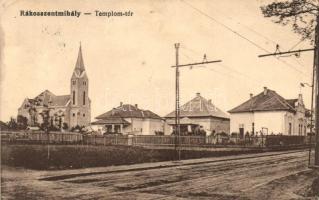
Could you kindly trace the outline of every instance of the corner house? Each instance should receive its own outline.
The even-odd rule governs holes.
[[[107,112],[96,117],[97,121],[96,121],[91,124],[93,129],[97,130],[102,133],[111,134],[118,133],[125,134],[144,135],[148,135],[163,134],[163,119],[159,116],[151,111],[147,110],[140,109],[136,103],[135,106],[128,104],[124,104],[121,102],[119,107],[113,109]]]
[[[256,96],[250,95],[250,99],[229,111],[228,111],[231,115],[231,133],[238,133],[241,135],[249,133],[260,134],[260,133],[267,134],[300,135],[306,135],[307,127],[307,113],[303,101],[302,96],[300,93],[298,99],[286,99],[281,96],[274,91],[264,87],[264,91],[257,95]]]
[[[197,134],[198,130],[202,130],[208,135],[220,133],[229,133],[230,125],[229,118],[228,114],[225,113],[215,106],[211,101],[206,99],[199,94],[201,93],[197,93],[195,98],[194,98],[185,104],[180,108],[180,120],[181,134],[185,135],[188,134]],[[165,128],[165,134],[169,134],[172,133],[175,126],[175,111],[172,112],[165,116],[167,126]]]

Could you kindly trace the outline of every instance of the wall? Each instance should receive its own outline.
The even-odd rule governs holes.
[[[287,135],[288,133],[289,126],[289,122],[292,123],[292,133],[295,133],[295,116],[293,113],[285,111],[269,111],[265,112],[243,113],[231,113],[231,132],[235,132],[238,133],[239,131],[239,126],[240,124],[244,124],[244,132],[246,133],[247,131],[251,132],[252,130],[252,123],[254,122],[254,126],[255,133],[257,132],[259,133],[262,129],[263,128],[268,128],[268,134],[274,133],[275,134],[281,133]]]
[[[255,127],[255,132],[258,131],[262,130],[262,128],[268,128],[268,134],[272,134],[272,133],[276,134],[281,133],[286,134],[285,129],[285,122],[284,117],[286,113],[286,111],[271,111],[267,112],[256,112],[254,113]]]
[[[147,131],[143,131],[143,135],[155,135],[155,131],[159,131],[163,132],[164,130],[164,124],[163,120],[159,119],[147,119],[145,124],[147,124],[149,127]]]
[[[252,124],[254,121],[254,114],[252,113],[231,113],[230,118],[230,133],[236,132],[234,133],[239,133],[239,126],[240,124],[244,124],[244,132],[253,130],[252,129]],[[256,129],[255,127],[255,131],[256,133]]]

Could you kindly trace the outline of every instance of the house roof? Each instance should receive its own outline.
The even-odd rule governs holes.
[[[232,113],[248,112],[259,111],[273,111],[284,110],[292,112],[295,112],[295,102],[299,100],[297,99],[291,99],[287,100],[285,99],[274,91],[269,89],[265,88],[266,92],[264,91],[257,95],[252,97],[247,101],[234,108],[227,112]]]
[[[108,119],[104,119],[98,120],[94,122],[92,122],[92,125],[97,125],[112,124],[118,124],[129,125],[130,123],[124,119],[120,118],[106,118]]]
[[[132,105],[128,104],[124,104],[107,112],[96,117],[96,119],[100,119],[117,118],[145,118],[158,119],[162,119],[161,117],[149,110],[144,110]]]
[[[213,104],[212,104],[211,100],[208,100],[203,97],[198,93],[197,92],[197,96],[185,104],[181,106],[180,111],[180,117],[215,117],[229,119],[229,118],[228,114],[227,114],[218,108]],[[175,111],[172,111],[172,112],[166,115],[165,118],[171,118],[175,117]]]
[[[296,102],[298,102],[298,99],[286,99],[286,100],[294,109],[296,106]]]

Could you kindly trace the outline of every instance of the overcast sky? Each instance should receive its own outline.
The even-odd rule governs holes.
[[[174,110],[175,72],[170,66],[175,65],[175,54],[174,43],[180,42],[180,64],[201,61],[205,53],[208,60],[222,59],[222,64],[211,64],[198,68],[182,68],[181,73],[181,102],[185,103],[194,97],[197,91],[204,97],[211,100],[216,106],[226,112],[249,98],[249,93],[259,94],[265,85],[286,98],[297,98],[300,91],[299,82],[311,82],[313,52],[302,53],[299,59],[293,56],[276,59],[275,57],[259,58],[257,56],[266,52],[246,40],[249,40],[268,51],[274,52],[276,43],[280,44],[281,50],[288,50],[300,41],[300,37],[291,31],[291,27],[283,27],[262,16],[260,6],[271,1],[253,0],[214,0],[136,1],[110,1],[25,1],[8,1],[2,5],[1,12],[2,37],[1,88],[0,120],[7,121],[12,116],[16,116],[18,108],[26,97],[32,98],[47,89],[57,95],[70,94],[70,80],[75,64],[81,40],[85,66],[89,79],[89,96],[92,102],[92,118],[119,105],[121,101],[125,103],[138,104],[140,108],[147,109],[163,116]],[[49,11],[80,10],[82,14],[79,18],[73,17],[20,17],[20,10]],[[130,11],[134,13],[132,17],[96,17],[94,10],[107,11]],[[311,92],[310,88],[302,88],[305,104],[309,107]],[[308,41],[299,44],[296,49],[311,47]],[[93,12],[85,17],[82,12]]]

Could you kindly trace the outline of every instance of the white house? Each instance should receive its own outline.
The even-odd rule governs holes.
[[[218,133],[229,133],[230,125],[229,119],[229,115],[224,112],[220,109],[215,106],[209,98],[208,100],[200,95],[198,92],[195,97],[180,107],[180,124],[181,134],[187,134],[196,132],[197,128],[205,131],[207,135]],[[172,112],[165,116],[166,122],[165,130],[165,134],[171,134],[175,126],[175,111]]]
[[[96,121],[91,124],[94,129],[97,129],[104,133],[120,133],[125,134],[146,135],[153,135],[164,132],[164,122],[162,118],[156,114],[149,110],[145,110],[138,108],[137,103],[135,106],[128,104],[124,104],[121,102],[119,107],[113,109],[107,112],[96,117],[97,121]]]
[[[250,95],[250,99],[229,111],[231,120],[230,126],[231,132],[242,134],[250,133],[259,134],[262,132],[264,134],[272,134],[295,135],[306,135],[307,127],[307,113],[303,101],[301,93],[297,99],[285,99],[274,91],[264,87],[264,91],[257,95],[256,96]]]

